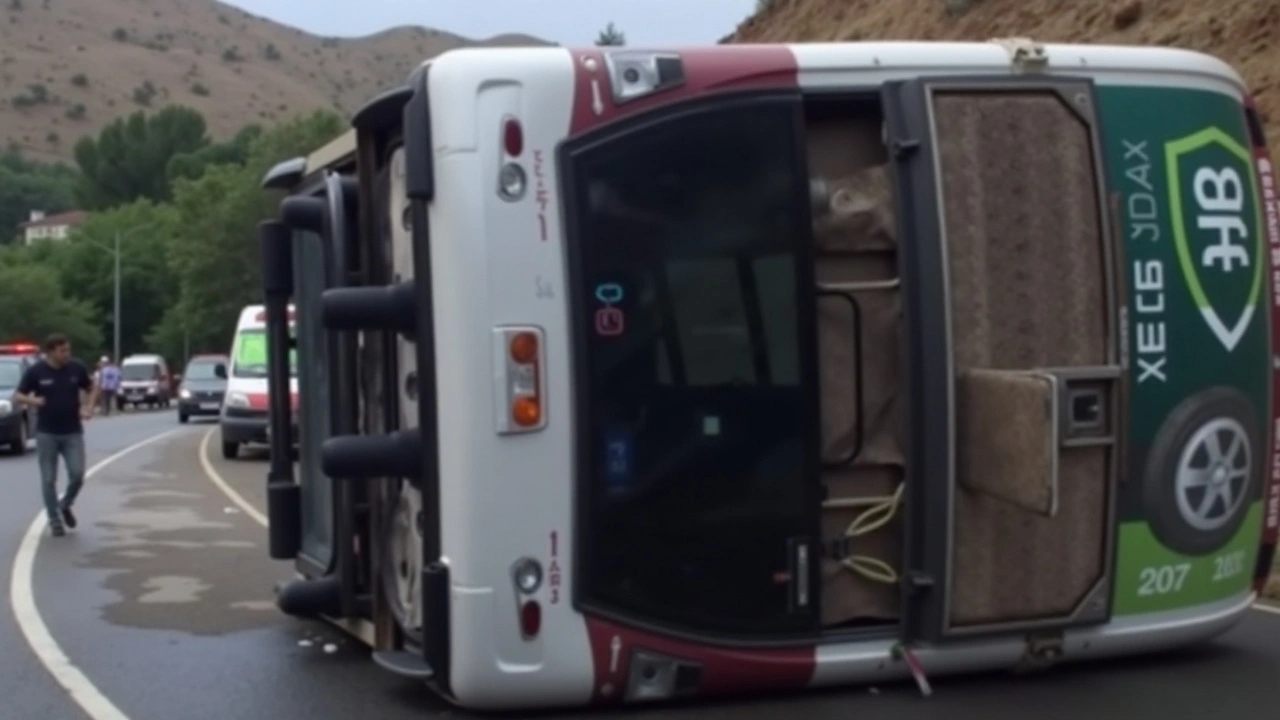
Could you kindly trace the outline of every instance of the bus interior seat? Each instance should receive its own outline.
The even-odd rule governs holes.
[[[959,372],[956,384],[956,471],[958,484],[970,491],[1003,501],[1030,513],[1051,517],[1056,513],[1055,473],[1058,449],[1054,440],[1052,404],[1057,387],[1052,376],[1034,371],[974,369]],[[1003,432],[987,432],[990,427],[1001,427]]]
[[[819,190],[815,195],[815,273],[819,288],[817,327],[818,331],[824,484],[828,492],[822,515],[822,536],[826,545],[848,536],[848,559],[823,559],[822,622],[827,627],[896,622],[901,612],[896,573],[902,558],[902,528],[899,501],[904,465],[900,379],[900,290],[895,281],[898,275],[892,189],[878,110],[856,105],[830,119],[811,120],[807,128],[810,174]],[[861,399],[855,379],[860,361],[862,374]]]

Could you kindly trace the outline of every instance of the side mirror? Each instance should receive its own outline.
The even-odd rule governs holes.
[[[215,376],[220,379],[227,379],[227,366],[223,363],[219,363],[215,365]]]

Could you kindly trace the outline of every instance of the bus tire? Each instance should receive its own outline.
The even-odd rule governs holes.
[[[1170,412],[1159,429],[1149,451],[1143,482],[1143,504],[1147,520],[1155,537],[1168,548],[1184,555],[1203,555],[1220,549],[1236,534],[1257,494],[1258,476],[1265,463],[1265,448],[1256,408],[1247,396],[1233,388],[1218,385],[1187,398]],[[1209,501],[1210,492],[1218,496]]]
[[[229,460],[236,459],[239,453],[239,443],[224,441],[221,444],[222,457]]]

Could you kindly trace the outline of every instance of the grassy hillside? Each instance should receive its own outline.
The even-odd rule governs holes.
[[[211,0],[0,0],[0,150],[16,147],[32,159],[69,159],[75,141],[116,117],[137,110],[181,102],[203,112],[215,137],[226,138],[249,122],[268,122],[314,108],[333,107],[347,114],[380,90],[403,81],[409,71],[425,58],[458,46],[548,44],[532,37],[506,34],[479,42],[441,31],[417,27],[401,27],[355,39],[321,38]]]

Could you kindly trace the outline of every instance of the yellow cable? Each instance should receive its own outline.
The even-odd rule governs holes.
[[[849,538],[860,537],[882,528],[893,519],[901,502],[905,484],[900,482],[891,496],[855,498],[831,500],[824,502],[824,508],[844,508],[870,506],[855,517],[845,530],[844,537]],[[892,566],[879,559],[863,555],[851,555],[841,560],[843,567],[872,581],[895,585],[899,580],[898,574]]]

